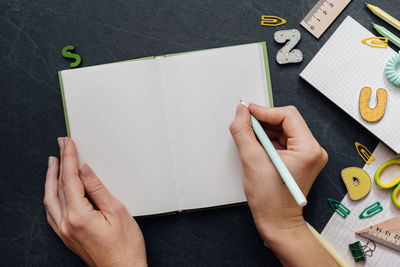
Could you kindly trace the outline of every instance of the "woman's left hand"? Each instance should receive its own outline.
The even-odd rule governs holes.
[[[70,138],[58,138],[61,159],[59,164],[57,157],[50,157],[46,177],[44,203],[46,210],[48,222],[56,233],[63,241],[65,245],[77,254],[90,266],[147,266],[144,238],[140,229],[124,205],[110,193],[90,167],[85,164],[79,169],[76,149],[74,141]],[[85,195],[86,194],[91,200],[98,209],[94,207]]]

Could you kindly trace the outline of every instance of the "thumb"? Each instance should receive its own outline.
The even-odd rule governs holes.
[[[251,126],[251,118],[250,113],[247,107],[242,104],[238,104],[236,111],[236,115],[234,120],[231,124],[229,128],[232,136],[237,147],[242,163],[246,163],[251,162],[255,155],[257,158],[263,151],[259,143],[256,138]]]
[[[94,172],[87,164],[83,164],[79,171],[79,175],[84,186],[85,191],[88,196],[99,209],[103,212],[112,212],[112,203],[116,200],[113,196],[104,185],[98,177]]]

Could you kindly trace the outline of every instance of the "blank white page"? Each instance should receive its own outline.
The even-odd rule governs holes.
[[[167,212],[177,210],[176,188],[174,179],[168,127],[165,115],[164,94],[161,84],[160,66],[153,60],[138,61],[122,62],[64,71],[61,72],[71,135],[76,142],[78,149],[80,162],[87,162],[95,171],[110,191],[127,206],[131,214],[135,216]]]
[[[229,125],[233,120],[236,107],[241,99],[246,102],[251,102],[269,106],[269,97],[263,53],[261,44],[251,44],[247,45],[200,51],[188,54],[178,55],[160,59],[163,76],[163,83],[167,92],[167,116],[172,128],[173,144],[172,148],[176,164],[176,176],[178,184],[179,204],[181,210],[209,207],[246,201],[242,184],[242,173],[241,166],[237,151],[229,131]]]
[[[373,48],[362,43],[361,40],[374,35],[353,19],[348,16],[317,54],[307,66],[300,75],[303,78],[351,116],[362,125],[381,140],[388,146],[398,153],[400,153],[400,125],[399,121],[400,107],[400,90],[387,80],[384,73],[384,69],[388,59],[394,55],[395,51],[390,48]],[[360,115],[358,106],[359,96],[361,89],[366,86],[371,87],[372,91],[370,106],[374,107],[376,103],[376,90],[379,88],[385,88],[388,93],[388,101],[385,114],[380,121],[373,123],[365,121]]]

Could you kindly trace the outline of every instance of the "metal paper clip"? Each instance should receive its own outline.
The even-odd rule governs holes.
[[[381,206],[379,201],[378,201],[364,209],[362,213],[359,216],[360,219],[368,218],[371,217],[380,212],[383,210],[383,207]]]
[[[329,198],[328,197],[328,201],[333,210],[337,213],[343,218],[346,218],[349,213],[350,215],[350,210],[340,202],[336,200]]]
[[[286,20],[282,18],[275,16],[262,15],[261,18],[261,24],[259,25],[266,26],[278,26],[282,25],[286,23]]]
[[[357,151],[360,156],[366,163],[368,166],[373,160],[374,162],[375,158],[371,152],[363,145],[358,142],[355,142],[355,146],[357,150]]]
[[[387,48],[388,44],[388,38],[384,37],[371,37],[363,39],[362,38],[362,43],[363,43],[371,47],[382,48]],[[371,40],[369,43],[368,40]]]

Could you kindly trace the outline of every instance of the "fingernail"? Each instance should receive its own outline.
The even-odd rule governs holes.
[[[86,164],[84,164],[81,169],[80,172],[81,176],[84,177],[88,177],[90,176],[92,172],[90,167]]]
[[[249,106],[250,108],[250,105],[254,107],[252,108],[258,108],[262,106],[252,103],[250,103]]]
[[[52,167],[54,164],[54,157],[50,156],[48,159],[48,167]]]
[[[236,116],[240,114],[241,113],[243,109],[243,105],[241,104],[240,103],[237,107],[236,112]]]
[[[67,146],[69,142],[69,138],[68,137],[64,137],[64,146]]]
[[[64,145],[64,139],[62,137],[58,137],[57,139],[58,143],[60,149],[63,149]]]

